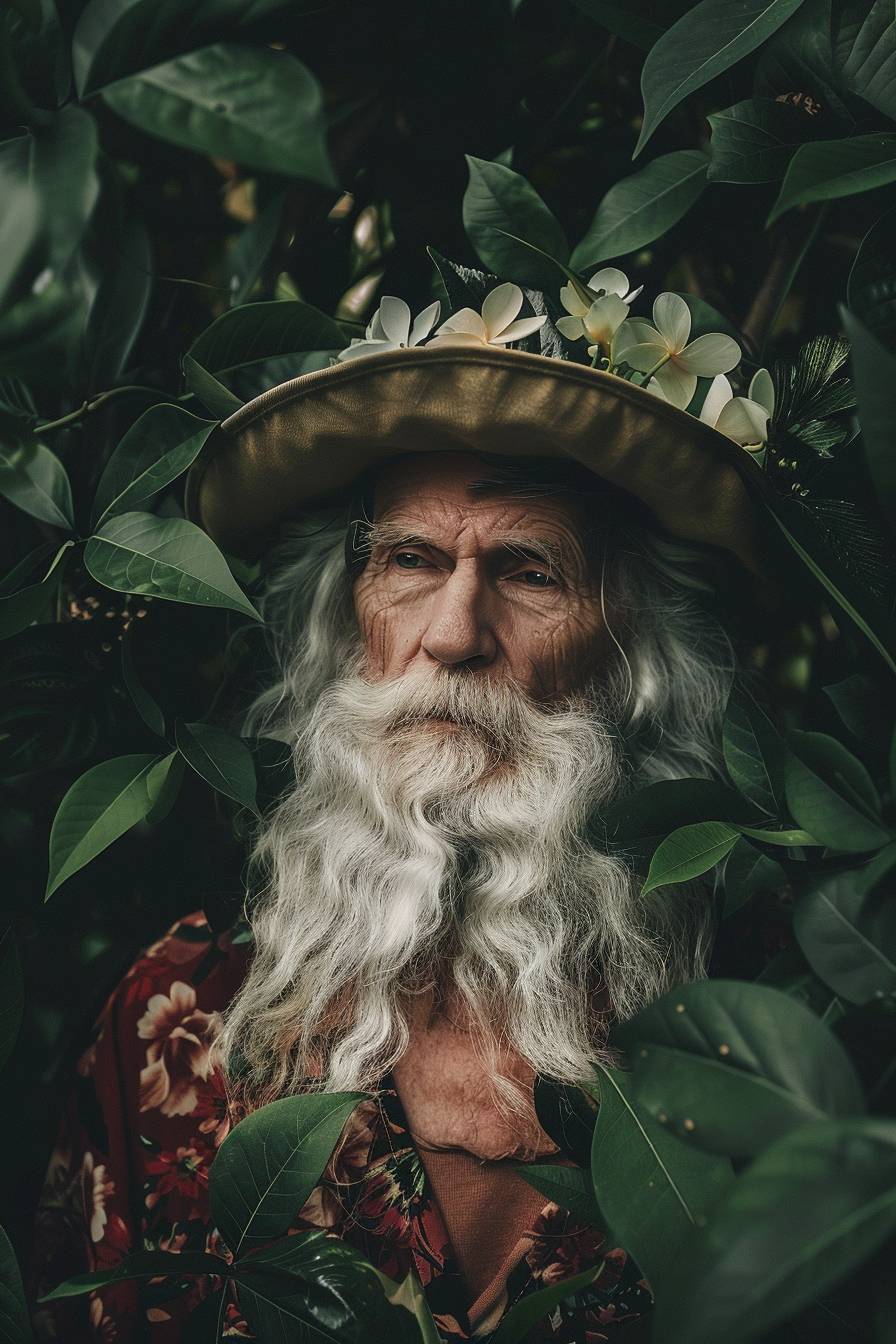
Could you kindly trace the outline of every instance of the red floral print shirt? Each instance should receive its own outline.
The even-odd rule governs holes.
[[[209,1049],[224,1009],[244,975],[248,951],[226,934],[214,939],[202,914],[188,915],[141,955],[112,994],[99,1017],[93,1043],[82,1058],[47,1174],[37,1218],[33,1281],[35,1299],[75,1274],[110,1268],[132,1249],[227,1253],[211,1221],[208,1196],[209,1169],[230,1125],[219,1076],[209,1068]],[[605,1248],[603,1232],[578,1221],[555,1203],[547,1204],[528,1233],[529,1245],[478,1320],[468,1318],[464,1281],[421,1160],[409,1133],[398,1095],[388,1080],[375,1098],[356,1107],[321,1181],[293,1222],[297,1229],[319,1228],[352,1244],[383,1273],[398,1281],[415,1269],[443,1339],[453,1344],[473,1338],[487,1340],[507,1310],[528,1293],[569,1278],[603,1261],[603,1271],[592,1287],[569,1295],[530,1337],[555,1344],[600,1344],[643,1315],[652,1304],[649,1288],[623,1250]],[[34,1323],[37,1340],[81,1344],[172,1344],[190,1337],[189,1317],[213,1290],[210,1280],[186,1279],[113,1283],[84,1296],[35,1306]],[[225,1336],[253,1338],[235,1300],[227,1308]]]

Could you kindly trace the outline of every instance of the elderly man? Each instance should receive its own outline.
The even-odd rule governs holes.
[[[231,418],[188,482],[187,511],[233,552],[267,551],[264,605],[279,675],[246,710],[242,730],[281,738],[293,751],[295,783],[257,830],[251,855],[257,890],[248,910],[253,950],[210,934],[201,915],[190,915],[141,957],[111,997],[81,1068],[90,1101],[70,1111],[47,1181],[40,1236],[44,1287],[77,1270],[114,1264],[129,1247],[201,1250],[216,1244],[207,1203],[208,1169],[232,1119],[296,1091],[370,1089],[295,1227],[325,1226],[397,1280],[415,1269],[445,1340],[487,1336],[520,1296],[605,1260],[604,1274],[539,1327],[538,1338],[565,1341],[636,1337],[651,1294],[629,1258],[521,1178],[519,1162],[571,1160],[539,1123],[532,1099],[536,1077],[574,1085],[608,1057],[607,1028],[674,983],[702,974],[709,940],[709,909],[701,890],[641,896],[635,874],[600,845],[599,811],[647,781],[714,772],[732,661],[727,639],[706,611],[708,541],[752,563],[750,514],[735,446],[706,426],[613,374],[491,347],[380,352],[275,387]],[[120,1285],[37,1317],[44,1339],[186,1339],[196,1296]],[[234,1303],[231,1331],[246,1333]]]

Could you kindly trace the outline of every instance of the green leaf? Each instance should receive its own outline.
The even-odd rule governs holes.
[[[872,679],[861,673],[853,673],[834,685],[823,687],[823,691],[834,707],[842,723],[857,741],[873,754],[881,749],[880,733],[879,691]]]
[[[530,249],[519,246],[514,237],[518,236],[563,264],[568,260],[569,247],[562,227],[536,191],[524,177],[505,166],[468,155],[469,182],[463,198],[463,221],[468,238],[483,264],[496,274],[539,289],[549,290],[556,285],[555,268]]]
[[[621,0],[573,0],[577,7],[611,33],[646,51],[663,35],[672,21],[678,18],[685,5],[684,0]]]
[[[124,682],[136,709],[147,728],[157,736],[164,737],[166,728],[164,714],[155,700],[144,687],[137,673],[132,646],[132,637],[125,633],[121,646],[122,673]]]
[[[733,782],[746,799],[775,818],[784,814],[784,774],[787,750],[782,738],[764,712],[748,694],[735,692],[730,696],[723,725],[723,751],[726,767]]]
[[[0,639],[6,639],[26,628],[36,621],[41,622],[44,618],[51,619],[51,608],[72,547],[76,544],[73,540],[67,540],[56,552],[43,578],[17,591],[0,597]]]
[[[532,1337],[533,1328],[550,1318],[558,1304],[598,1281],[603,1270],[602,1262],[576,1275],[526,1295],[507,1310],[491,1340],[491,1344],[518,1344]]]
[[[599,1204],[616,1244],[624,1247],[633,1257],[660,1302],[677,1275],[678,1258],[685,1255],[695,1233],[732,1179],[729,1162],[686,1145],[656,1122],[636,1112],[629,1094],[630,1081],[627,1074],[615,1069],[600,1068],[600,1104],[592,1151],[592,1179]]]
[[[896,360],[853,315],[841,307],[841,318],[851,345],[853,373],[857,395],[865,458],[878,502],[891,527],[896,531],[896,453],[894,449],[893,426],[896,421]]]
[[[603,198],[585,236],[573,250],[570,263],[576,270],[587,270],[601,262],[630,253],[656,240],[681,219],[701,195],[706,184],[708,157],[699,150],[682,150],[658,157],[644,168],[616,183]]]
[[[362,1092],[339,1094],[310,1093],[283,1098],[255,1111],[233,1129],[221,1147],[213,1165],[210,1182],[212,1215],[216,1225],[235,1256],[242,1255],[285,1233],[315,1187],[351,1112],[368,1094]]]
[[[266,358],[327,348],[341,349],[348,343],[349,337],[343,327],[311,304],[287,301],[270,301],[243,305],[226,311],[211,324],[190,347],[189,356],[210,373],[217,374]]]
[[[172,1252],[154,1250],[131,1253],[110,1268],[72,1276],[41,1298],[41,1303],[78,1296],[121,1281],[151,1279],[159,1277],[186,1279],[208,1275],[229,1275],[231,1266],[220,1256],[188,1251]]]
[[[805,144],[796,151],[790,163],[779,194],[768,217],[769,225],[787,211],[799,205],[855,195],[896,181],[896,134],[877,133]]]
[[[382,1284],[388,1301],[394,1305],[402,1307],[411,1314],[419,1330],[415,1344],[443,1344],[417,1274],[412,1269],[400,1283],[396,1283],[374,1267],[374,1271]]]
[[[179,752],[174,751],[161,760],[154,769],[152,781],[155,800],[145,819],[146,825],[157,825],[170,813],[179,795],[186,766]]]
[[[7,437],[0,445],[0,494],[31,516],[58,528],[69,531],[74,530],[74,517],[71,487],[67,473],[57,455],[42,444],[30,438],[11,443]]]
[[[188,724],[178,721],[175,725],[175,737],[179,751],[196,772],[216,789],[259,816],[256,795],[257,786],[254,762],[251,752],[240,738],[212,725],[200,722]]]
[[[879,821],[880,803],[876,790],[864,766],[839,742],[823,733],[794,732],[789,740],[794,753],[787,761],[785,786],[788,807],[795,821],[823,844],[851,854],[884,846],[892,837]]]
[[[196,605],[228,608],[261,621],[259,614],[246,597],[233,577],[222,554],[204,531],[194,524],[175,518],[162,519],[146,513],[132,512],[110,518],[87,542],[84,553],[84,565],[97,581],[114,590],[162,598]]]
[[[763,843],[788,848],[808,846],[820,846],[821,842],[817,841],[807,831],[799,829],[766,829],[742,826],[738,827],[742,835],[748,836]]]
[[[96,170],[98,146],[96,122],[84,109],[69,105],[30,131],[0,144],[0,182],[12,200],[22,189],[27,197],[35,190],[40,212],[40,231],[46,240],[48,268],[52,274],[61,270],[77,248],[99,195],[99,181]],[[21,223],[27,226],[30,207],[22,205],[25,215]]]
[[[812,120],[805,111],[791,103],[782,103],[772,99],[748,99],[708,116],[712,134],[707,180],[741,184],[752,184],[781,180],[796,148],[807,140],[815,139]]]
[[[794,1130],[769,1147],[728,1190],[695,1248],[687,1273],[674,1278],[657,1301],[656,1338],[672,1344],[736,1344],[765,1337],[771,1327],[790,1318],[859,1266],[896,1227],[896,1125],[889,1121],[859,1118],[813,1124]]]
[[[863,238],[852,264],[847,283],[847,308],[891,349],[896,344],[896,264],[891,241],[896,229],[896,206],[885,212],[871,227]]]
[[[326,151],[322,95],[319,83],[306,67],[286,51],[217,42],[107,86],[102,99],[126,121],[159,139],[207,155],[232,159],[247,168],[313,181],[333,188],[337,184]]]
[[[155,769],[164,759],[156,755],[136,754],[114,758],[95,765],[73,783],[63,798],[55,815],[50,836],[49,871],[45,899],[49,898],[61,885],[138,822],[144,819],[156,801],[165,781],[165,774]]]
[[[738,841],[739,833],[733,827],[721,822],[707,821],[683,827],[675,831],[662,842],[653,855],[642,895],[666,885],[688,881],[708,871],[725,857]]]
[[[14,929],[8,926],[0,936],[0,992],[2,996],[0,1007],[0,1070],[4,1067],[17,1041],[23,1013],[23,980],[21,963]]]
[[[891,119],[896,118],[896,36],[893,8],[889,0],[848,0],[836,8],[833,36],[833,58],[843,87],[856,94]]]
[[[18,1262],[12,1245],[4,1229],[0,1227],[0,1339],[3,1344],[33,1344],[34,1338],[30,1321],[30,1314]]]
[[[238,307],[246,302],[272,250],[281,227],[286,196],[285,192],[279,190],[244,228],[236,240],[228,256],[230,299],[231,306]]]
[[[213,415],[223,420],[240,408],[244,403],[205,369],[189,354],[184,354],[182,362],[187,389],[200,400]]]
[[[148,509],[162,490],[188,468],[195,459],[217,423],[200,418],[173,404],[163,403],[147,409],[129,429],[106,464],[93,501],[94,530],[112,516],[142,508]]]
[[[749,841],[742,837],[730,852],[725,865],[723,877],[724,897],[723,918],[728,918],[744,905],[752,896],[760,892],[773,892],[783,887],[786,881],[786,874],[778,862],[755,848]]]
[[[725,784],[705,779],[678,779],[657,781],[607,807],[601,817],[607,836],[616,844],[623,845],[643,837],[666,836],[677,828],[714,818],[735,823],[749,816],[752,810],[736,792]]]
[[[578,1166],[589,1165],[596,1114],[596,1103],[590,1095],[578,1087],[557,1083],[543,1077],[537,1077],[534,1088],[534,1100],[537,1117],[543,1129],[560,1149],[563,1155],[572,1158]]]
[[[543,1164],[525,1162],[514,1165],[514,1169],[526,1182],[545,1195],[547,1199],[572,1213],[575,1218],[592,1225],[600,1226],[600,1215],[591,1181],[590,1171],[586,1171],[579,1167],[570,1167],[547,1163]]]
[[[628,1051],[633,1065],[631,1100],[681,1138],[705,1150],[733,1157],[750,1157],[794,1126],[863,1112],[862,1091],[844,1048],[811,1011],[777,990],[749,982],[715,979],[675,988],[619,1027],[614,1035]]]
[[[839,995],[850,1002],[861,1005],[883,996],[896,993],[896,911],[891,890],[873,890],[876,884],[896,863],[896,846],[891,845],[865,868],[832,874],[823,878],[801,896],[794,909],[794,931],[804,954],[815,972]]]
[[[40,230],[41,212],[39,195],[30,184],[15,180],[11,185],[6,155],[0,146],[0,189],[3,193],[4,208],[0,215],[0,303],[5,302],[7,294],[19,277],[25,262],[37,242]]]
[[[752,52],[777,30],[800,6],[803,0],[701,0],[664,34],[651,49],[644,64],[641,83],[645,111],[643,124],[633,157],[637,157],[658,126],[682,100]]]
[[[107,386],[125,368],[147,312],[152,288],[152,253],[148,230],[141,219],[133,218],[126,226],[115,253],[105,270],[90,313],[86,337],[86,349],[91,385],[96,385],[101,378]]]

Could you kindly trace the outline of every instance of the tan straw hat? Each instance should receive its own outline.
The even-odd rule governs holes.
[[[275,538],[279,522],[311,507],[348,495],[358,476],[367,468],[395,454],[455,450],[508,456],[570,458],[641,500],[670,535],[731,551],[752,573],[761,573],[760,496],[767,488],[764,477],[748,452],[716,429],[619,376],[569,361],[491,345],[402,348],[371,354],[290,379],[254,398],[221,423],[188,473],[185,488],[185,516],[205,529],[224,551],[253,562]]]

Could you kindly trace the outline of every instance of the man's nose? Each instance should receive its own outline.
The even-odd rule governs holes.
[[[421,642],[426,653],[437,662],[450,666],[468,664],[472,667],[487,666],[495,659],[497,644],[490,618],[488,589],[483,577],[470,567],[460,563],[432,596],[428,624]]]

